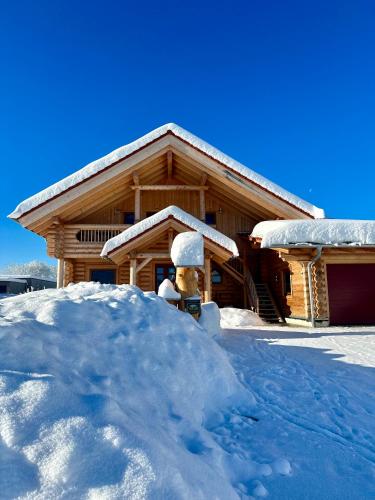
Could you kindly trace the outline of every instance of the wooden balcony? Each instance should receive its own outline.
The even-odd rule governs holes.
[[[66,224],[63,229],[63,252],[65,258],[74,258],[99,257],[104,244],[107,241],[131,226],[122,224],[109,225],[103,224],[99,225],[93,224]]]

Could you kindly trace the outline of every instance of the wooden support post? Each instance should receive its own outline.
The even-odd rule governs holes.
[[[211,257],[207,255],[205,256],[204,265],[205,270],[204,279],[205,285],[204,298],[205,302],[207,302],[211,301],[211,294],[212,296],[211,287]]]
[[[136,281],[137,265],[137,261],[135,258],[131,258],[130,261],[130,285],[136,285]]]
[[[141,218],[141,193],[139,188],[137,189],[135,189],[135,206],[134,204],[135,223],[139,222]]]
[[[205,222],[206,215],[205,202],[205,192],[206,191],[202,190],[199,192],[200,196],[200,217],[201,221]]]
[[[171,251],[172,246],[173,242],[173,232],[174,234],[173,228],[169,228],[168,231],[168,242],[169,254]]]
[[[57,288],[62,288],[64,285],[64,260],[63,258],[59,258],[58,260],[57,271]]]
[[[168,151],[167,154],[167,178],[170,179],[173,177],[173,155],[172,151]]]

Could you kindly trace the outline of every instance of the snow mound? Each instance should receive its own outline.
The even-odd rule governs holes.
[[[225,177],[235,182],[239,182],[244,186],[243,179],[237,179],[233,172],[256,184],[290,204],[317,218],[324,217],[324,211],[308,202],[293,194],[225,154],[216,148],[174,123],[167,123],[132,142],[117,149],[105,156],[94,161],[70,175],[20,203],[8,217],[17,219],[29,211],[83,182],[93,176],[105,170],[114,164],[125,159],[134,153],[168,134],[172,134],[228,168],[224,173]]]
[[[245,309],[240,309],[228,307],[220,309],[221,323],[221,328],[230,328],[256,326],[261,326],[265,324],[259,316],[255,312]]]
[[[204,249],[203,238],[200,233],[192,231],[181,233],[174,238],[171,249],[171,259],[176,267],[198,267],[204,265]]]
[[[262,238],[261,245],[264,248],[279,247],[291,245],[309,246],[314,245],[343,246],[352,246],[375,245],[375,221],[364,220],[321,219],[323,220],[289,220],[265,221],[258,224],[254,227],[251,237]]]
[[[208,302],[201,304],[201,315],[199,319],[200,324],[207,332],[210,336],[214,336],[220,333],[220,310],[218,306],[215,302]]]
[[[181,298],[181,294],[176,291],[174,286],[172,282],[168,279],[164,279],[162,283],[160,285],[158,289],[158,296],[162,297],[167,300],[180,300]]]
[[[152,498],[238,498],[233,471],[235,467],[242,471],[246,470],[244,463],[230,464],[230,456],[209,429],[219,428],[231,413],[249,412],[255,402],[250,393],[240,384],[226,354],[190,315],[181,312],[153,293],[144,293],[136,287],[84,283],[57,290],[45,290],[11,298],[0,302],[0,483],[1,498],[125,498],[129,499]]]

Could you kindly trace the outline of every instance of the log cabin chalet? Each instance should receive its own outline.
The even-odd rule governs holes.
[[[266,321],[300,320],[323,324],[363,322],[355,312],[345,312],[347,298],[343,297],[342,286],[349,279],[352,287],[357,287],[361,298],[367,296],[365,322],[375,322],[375,313],[369,312],[368,296],[375,299],[370,277],[375,278],[375,255],[373,247],[327,247],[318,249],[310,244],[302,248],[298,243],[271,248],[262,247],[261,238],[252,235],[253,228],[262,221],[289,220],[312,221],[324,218],[324,211],[280,187],[175,124],[167,124],[101,158],[21,203],[10,216],[26,228],[46,239],[48,256],[58,258],[58,287],[83,281],[136,285],[146,291],[156,290],[165,278],[173,278],[175,272],[169,252],[175,234],[189,230],[196,230],[204,234],[205,264],[199,271],[199,287],[204,301],[216,301],[220,307],[228,306],[250,308],[257,311]],[[359,264],[366,264],[358,275]]]

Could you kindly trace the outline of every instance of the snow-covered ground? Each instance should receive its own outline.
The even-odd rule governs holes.
[[[312,499],[374,499],[375,459],[374,428],[375,406],[374,402],[375,328],[306,330],[301,328],[255,326],[226,329],[212,337],[188,315],[180,312],[153,293],[143,293],[137,287],[90,284],[73,285],[61,290],[44,290],[0,301],[0,498],[63,499],[233,499],[237,498]],[[235,310],[231,310],[226,324],[245,324],[244,316],[236,320]]]
[[[258,462],[270,463],[277,457],[285,457],[291,465],[291,473],[287,478],[272,474],[262,479],[263,486],[267,489],[270,498],[281,499],[375,499],[375,328],[363,327],[314,329],[268,326],[225,330],[218,343],[230,353],[232,363],[240,379],[256,398],[258,422],[250,428],[248,435],[248,447],[251,451],[251,458]],[[245,430],[241,423],[237,433],[242,434]]]

